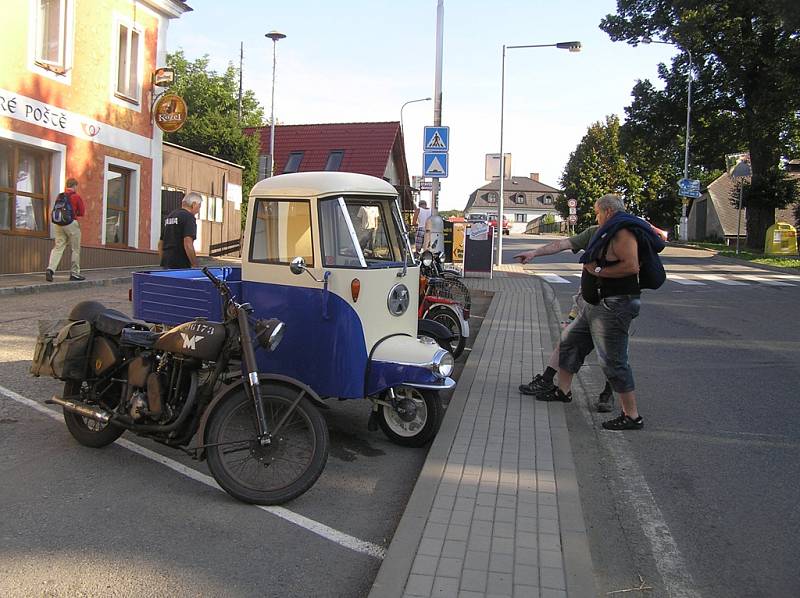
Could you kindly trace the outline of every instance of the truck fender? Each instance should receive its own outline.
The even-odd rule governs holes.
[[[306,397],[314,403],[316,407],[326,410],[330,408],[313,389],[307,385],[294,378],[278,374],[259,374],[259,380],[261,384],[270,383],[276,384],[295,389],[299,392],[303,391],[306,393]],[[205,439],[209,416],[218,403],[222,401],[236,393],[244,390],[244,380],[241,380],[236,383],[226,388],[215,396],[203,413],[198,429],[198,445],[202,447],[205,443]],[[200,448],[196,454],[197,460],[203,460],[205,457],[205,448]]]
[[[435,321],[423,318],[418,320],[418,334],[423,332],[439,341],[443,341],[447,342],[453,339],[454,336],[450,330],[444,325]]]

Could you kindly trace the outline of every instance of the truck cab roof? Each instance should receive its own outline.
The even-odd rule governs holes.
[[[397,196],[397,191],[391,184],[383,180],[363,174],[325,171],[327,172],[307,172],[283,174],[261,180],[250,191],[250,197],[307,197],[334,195],[338,193],[377,195],[386,195]]]

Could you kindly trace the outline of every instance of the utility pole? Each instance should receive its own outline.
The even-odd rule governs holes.
[[[444,228],[443,221],[438,212],[438,198],[440,187],[440,181],[438,177],[433,180],[431,196],[431,214],[425,225],[426,232],[423,247],[430,250],[434,253],[444,253]],[[443,44],[443,0],[437,1],[436,54],[434,108],[434,126],[441,126],[442,92],[442,66]]]
[[[243,42],[240,42],[240,55],[239,78],[239,82],[238,105],[238,122],[241,123],[242,117],[242,80],[243,58]]]

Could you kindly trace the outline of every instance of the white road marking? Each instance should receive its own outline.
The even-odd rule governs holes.
[[[667,279],[683,285],[705,286],[706,283],[695,280],[689,279],[683,276],[669,273],[667,273]]]
[[[569,281],[556,274],[549,272],[537,272],[536,274],[542,278],[546,281],[550,283],[569,284]]]
[[[617,470],[617,477],[620,483],[619,491],[624,501],[633,508],[643,532],[650,544],[656,566],[664,584],[667,596],[674,598],[701,598],[701,594],[693,588],[695,584],[678,547],[631,450],[630,444],[623,433],[603,431],[597,436],[612,456]],[[579,409],[580,412],[589,427],[597,425],[592,419],[588,409]]]
[[[737,278],[740,278],[753,281],[772,286],[796,286],[796,285],[760,276],[748,274],[736,274]]]
[[[353,551],[365,554],[380,560],[385,557],[386,551],[384,547],[359,539],[291,511],[283,507],[254,505],[261,509]],[[224,492],[212,477],[195,470],[169,458],[124,439],[120,438],[114,443],[132,452],[161,464],[180,474],[220,491]],[[33,409],[57,421],[62,421],[61,412],[48,408],[41,404],[4,387],[0,386],[0,393],[8,398]]]
[[[717,282],[725,285],[748,286],[748,283],[723,277],[723,276],[716,274],[697,274],[698,278],[711,281]]]

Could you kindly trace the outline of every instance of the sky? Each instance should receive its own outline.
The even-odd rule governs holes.
[[[624,108],[631,103],[631,91],[638,79],[650,79],[658,88],[657,65],[670,62],[676,48],[658,44],[633,46],[612,40],[598,27],[603,16],[616,11],[616,0],[562,0],[547,2],[535,0],[443,0],[442,126],[450,126],[449,176],[441,181],[439,210],[464,209],[471,192],[485,184],[485,154],[500,152],[500,134],[502,46],[541,44],[578,40],[583,46],[578,54],[550,47],[507,50],[505,65],[504,152],[512,155],[512,174],[519,177],[539,172],[541,182],[557,188],[566,163],[590,125],[614,113],[624,120]],[[258,0],[186,0],[192,11],[169,23],[167,51],[182,49],[190,60],[208,54],[212,70],[223,71],[231,61],[238,66],[240,42],[244,42],[243,87],[253,91],[269,117],[271,105],[273,42],[264,35],[274,29],[288,36],[278,42],[274,110],[278,124],[399,121],[402,104],[410,100],[434,96],[437,0],[295,0],[289,3]],[[434,101],[408,103],[402,113],[409,176],[422,175],[423,127],[434,125]]]

